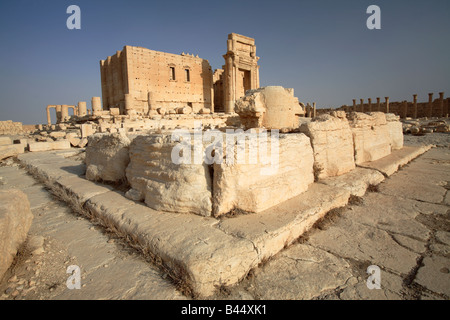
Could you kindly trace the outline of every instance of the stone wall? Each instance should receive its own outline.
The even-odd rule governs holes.
[[[213,101],[213,93],[212,70],[208,61],[191,55],[181,54],[173,54],[155,51],[140,47],[126,46],[114,55],[100,62],[101,70],[103,109],[108,110],[113,107],[119,108],[121,114],[129,114],[131,109],[138,114],[147,114],[151,109],[156,113],[158,108],[163,108],[168,111],[183,107],[190,106],[196,114],[203,108],[211,109]]]
[[[8,135],[21,134],[23,131],[23,126],[21,122],[14,122],[10,120],[6,120],[8,121],[0,121],[0,135]]]

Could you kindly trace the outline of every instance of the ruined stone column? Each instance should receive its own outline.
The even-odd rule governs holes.
[[[356,99],[353,99],[353,107],[352,111],[356,112]]]
[[[61,112],[61,122],[66,122],[69,118],[69,114],[68,110],[69,106],[67,105],[62,105]]]
[[[101,98],[99,97],[92,97],[91,104],[92,102],[92,111],[93,115],[98,115],[101,111],[102,110],[101,103]]]
[[[405,99],[405,101],[403,101],[403,111],[401,115],[400,116],[404,119],[406,119],[407,115],[408,103]]]
[[[46,109],[47,115],[47,122],[50,127],[51,123],[51,118],[50,109],[53,108],[54,108],[56,112],[56,106],[54,105],[48,105]]]
[[[60,123],[62,119],[62,105],[56,105],[56,124]]]
[[[131,95],[130,94],[126,94],[124,95],[125,105],[125,112],[127,115],[131,115],[133,112],[134,107],[133,103],[133,99]]]
[[[433,103],[433,93],[429,93],[428,95],[429,95],[428,109],[428,113],[427,114],[429,118],[431,118],[433,113],[432,110],[433,112],[432,108],[433,109],[432,107]]]
[[[82,101],[83,102],[78,102],[78,116],[82,117],[87,115],[87,106],[86,102]]]
[[[445,116],[444,115],[444,92],[439,92],[439,108],[440,108],[438,116],[441,117]]]
[[[234,112],[235,100],[235,93],[234,91],[235,89],[233,60],[231,56],[224,56],[226,61],[225,69],[226,71],[224,74],[224,87],[225,103],[224,107],[225,109],[225,113],[232,113]]]
[[[385,97],[385,102],[386,100],[385,105],[385,113],[389,113],[389,97]]]
[[[313,118],[317,117],[316,116],[316,104],[317,103],[313,102],[312,117]]]
[[[306,116],[307,118],[311,118],[312,117],[312,113],[311,106],[309,103],[307,103],[306,108]]]
[[[444,110],[444,115],[447,119],[448,118],[449,112],[449,110],[450,98],[446,98],[448,99],[445,99]]]
[[[417,94],[414,94],[413,97],[413,118],[416,119],[417,119]]]
[[[364,99],[360,99],[361,104],[360,104],[361,106],[360,110],[361,108],[360,112],[364,112]]]
[[[150,92],[148,92],[148,114],[156,114],[157,112],[157,103],[156,98],[154,93]]]
[[[375,98],[377,99],[377,107],[376,111],[379,112],[381,111],[380,97]]]

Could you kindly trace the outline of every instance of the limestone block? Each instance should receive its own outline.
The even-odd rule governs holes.
[[[381,112],[365,113],[351,112],[348,117],[350,126],[353,136],[355,160],[355,164],[359,164],[379,159],[388,155],[391,153],[391,140],[385,114]]]
[[[250,160],[250,147],[245,148],[245,163],[238,163],[238,152],[234,152],[234,164],[230,164],[225,160],[220,164],[214,163],[213,212],[216,217],[236,209],[251,212],[260,212],[298,195],[307,190],[310,184],[314,183],[313,166],[314,161],[313,152],[309,139],[305,134],[280,134],[278,140],[271,136],[267,138],[267,143],[258,145],[258,151],[265,150],[268,157],[266,159],[258,157],[256,163],[252,164]],[[278,141],[278,151],[274,147]],[[227,151],[230,143],[226,147]]]
[[[66,134],[66,132],[64,131],[54,131],[49,134],[50,136],[51,137],[56,139],[61,138],[65,138]]]
[[[69,141],[67,140],[57,140],[59,141],[45,142],[39,142],[29,143],[28,146],[30,152],[46,151],[57,150],[61,150],[70,149],[71,146]]]
[[[70,149],[71,147],[71,145],[69,141],[67,140],[59,140],[51,143],[51,150],[63,150]]]
[[[400,117],[393,114],[387,114],[385,115],[386,117],[387,125],[391,142],[391,146],[392,150],[399,149],[403,148],[403,125],[401,121],[400,123]]]
[[[286,89],[280,86],[270,86],[266,87],[247,91],[245,96],[236,101],[235,111],[240,117],[242,123],[246,129],[251,128],[258,128],[263,127],[267,129],[282,129],[286,128],[290,129],[298,127],[299,115],[304,113],[297,99],[294,95],[293,89]]]
[[[88,137],[88,146],[86,150],[86,179],[94,181],[101,180],[113,182],[119,182],[125,179],[125,170],[129,162],[129,150],[130,140],[125,133],[114,133],[110,134],[95,134]]]
[[[315,177],[319,179],[327,177],[339,176],[352,170],[355,168],[352,133],[344,112],[342,118],[342,114],[335,113],[336,117],[331,115],[325,114],[315,118],[311,121],[302,123],[300,127],[300,131],[305,134],[311,139],[311,143],[314,153],[314,163]]]
[[[11,138],[10,138],[6,136],[0,136],[0,146],[4,145],[8,145],[12,144]]]
[[[95,129],[93,128],[92,124],[82,124],[81,127],[81,132],[82,138],[88,137],[89,136],[95,133]]]
[[[33,142],[28,144],[29,151],[31,152],[48,151],[52,150],[52,142]]]
[[[83,148],[88,144],[88,138],[85,137],[81,139],[78,145],[78,147]]]
[[[6,159],[6,158],[19,155],[18,154],[17,149],[13,146],[15,145],[12,145],[8,146],[0,146],[0,160]]]
[[[199,113],[202,114],[209,114],[211,113],[211,109],[209,108],[204,108],[200,109]]]
[[[191,153],[192,158],[190,163],[175,164],[172,160],[172,151],[180,143],[172,140],[171,135],[165,134],[156,134],[136,137],[130,145],[130,163],[126,170],[126,175],[132,189],[127,195],[131,198],[144,200],[149,207],[157,210],[171,212],[192,213],[204,216],[210,216],[212,207],[211,192],[211,178],[207,164],[203,162],[196,164],[193,159],[195,152]],[[192,142],[186,141],[189,147],[193,146]]]
[[[33,215],[30,209],[30,204],[26,195],[22,191],[14,189],[8,190],[0,190],[0,279],[2,278],[5,272],[11,265],[18,250],[25,240],[33,219]]]
[[[176,113],[181,114],[191,114],[192,112],[192,108],[190,107],[181,107],[183,108],[178,108]]]
[[[110,110],[110,115],[114,116],[115,115],[120,115],[120,109],[118,108],[112,108],[108,109]]]

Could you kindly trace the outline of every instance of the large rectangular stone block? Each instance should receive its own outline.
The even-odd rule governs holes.
[[[314,153],[314,165],[315,175],[318,179],[329,177],[338,176],[348,172],[355,168],[353,141],[352,132],[344,113],[343,112],[336,116],[325,114],[315,118],[311,121],[302,123],[299,130],[304,133],[311,139],[311,143]]]
[[[212,207],[211,196],[211,177],[208,166],[205,162],[197,163],[193,160],[178,164],[172,160],[172,152],[180,143],[173,141],[171,135],[165,134],[155,134],[153,135],[136,137],[130,145],[130,162],[126,170],[126,175],[132,189],[127,192],[127,197],[136,200],[144,200],[149,207],[158,210],[171,212],[190,213],[206,216],[210,216]],[[192,146],[192,141],[186,141],[188,149]]]
[[[404,143],[403,134],[403,129],[402,122],[400,122],[400,117],[393,114],[386,114],[386,119],[391,143],[391,147],[393,150],[400,149],[402,148]]]
[[[381,112],[365,113],[353,112],[348,115],[349,122],[353,136],[355,160],[356,164],[372,161],[385,157],[391,153],[391,140],[389,131],[386,120],[385,114]]]
[[[125,133],[103,134],[99,133],[88,136],[88,146],[86,149],[86,164],[87,168],[86,173],[86,178],[89,180],[96,181],[100,180],[114,182],[119,182],[126,179],[125,170],[129,163],[129,145],[131,142]]]
[[[234,152],[234,163],[230,164],[227,160],[219,164],[214,162],[213,207],[213,212],[216,217],[234,210],[242,210],[248,212],[260,212],[300,194],[308,189],[309,185],[314,182],[313,167],[313,152],[308,136],[301,134],[281,134],[278,139],[272,135],[267,138],[266,143],[259,144],[257,153],[261,156],[261,151],[266,153],[267,157],[257,157],[256,163],[252,163],[251,158],[250,144],[244,153],[244,163],[238,163],[238,152]],[[234,150],[238,150],[235,146],[228,142],[226,152],[230,153],[228,147],[232,145]],[[250,143],[259,143],[250,139]]]

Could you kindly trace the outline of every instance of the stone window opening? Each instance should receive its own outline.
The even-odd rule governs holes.
[[[190,82],[190,71],[189,69],[185,69],[185,80],[186,82]]]
[[[171,66],[170,69],[170,79],[171,81],[175,81],[176,80],[175,73],[175,67]]]

